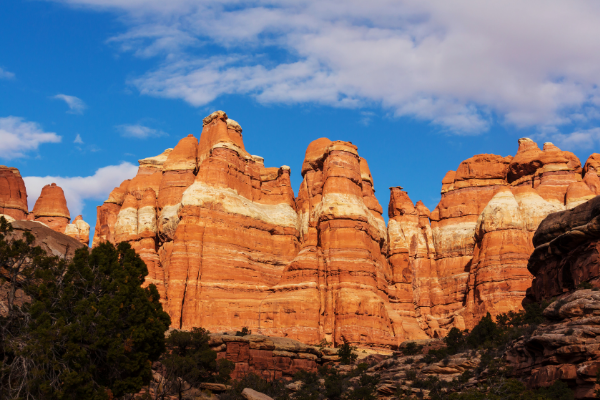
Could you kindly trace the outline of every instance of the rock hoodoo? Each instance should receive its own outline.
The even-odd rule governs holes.
[[[44,186],[32,212],[28,212],[27,194],[24,182],[17,168],[0,167],[0,215],[5,217],[9,222],[25,220],[39,222],[60,233],[65,234],[78,240],[85,245],[89,245],[89,236],[90,226],[79,216],[70,224],[70,216],[63,190],[54,183]]]
[[[16,220],[22,220],[26,219],[28,212],[27,195],[24,182],[17,168],[11,168],[4,166],[0,166],[0,214],[12,217]]]
[[[533,277],[527,268],[528,257],[534,250],[532,238],[540,222],[551,213],[575,207],[597,195],[600,184],[593,155],[583,169],[577,157],[547,142],[541,150],[531,139],[521,139],[515,157],[481,154],[464,161],[442,179],[442,200],[432,212],[421,202],[414,204],[400,186],[391,188],[387,229],[382,215],[383,210],[374,195],[373,180],[366,160],[360,157],[356,146],[348,142],[317,139],[308,146],[301,172],[303,179],[297,199],[290,185],[290,167],[266,168],[263,158],[246,153],[241,126],[219,110],[204,119],[200,140],[190,135],[158,156],[141,160],[137,176],[115,188],[98,212],[94,243],[127,241],[137,250],[150,269],[147,282],[156,284],[175,327],[185,329],[200,325],[214,332],[250,327],[256,332],[316,343],[323,339],[336,343],[345,340],[366,345],[393,346],[405,340],[445,335],[451,327],[472,328],[483,315],[518,310]]]

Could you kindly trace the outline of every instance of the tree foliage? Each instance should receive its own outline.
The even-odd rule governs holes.
[[[170,324],[170,317],[162,310],[156,286],[142,287],[147,271],[146,265],[126,242],[115,247],[107,242],[90,251],[86,248],[77,250],[71,263],[54,257],[47,257],[37,248],[31,248],[33,240],[25,234],[26,242],[7,240],[5,235],[10,229],[0,220],[0,249],[11,249],[7,256],[2,252],[2,266],[15,264],[22,260],[15,280],[32,301],[21,307],[12,306],[7,317],[2,317],[0,324],[5,327],[0,338],[2,391],[0,399],[107,399],[137,392],[151,379],[151,362],[157,360],[165,349],[164,333]]]
[[[209,332],[202,328],[193,328],[191,332],[183,331],[174,331],[167,337],[167,345],[168,351],[161,359],[165,374],[165,392],[176,394],[179,398],[183,398],[184,393],[194,387],[198,387],[203,382],[227,383],[230,379],[230,375],[234,367],[234,363],[225,359],[217,360],[217,353],[209,347]]]

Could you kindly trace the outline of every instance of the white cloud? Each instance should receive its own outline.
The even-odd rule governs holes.
[[[167,135],[165,132],[145,126],[138,124],[126,124],[122,125],[118,125],[116,128],[120,131],[122,136],[136,138],[141,139],[145,139],[151,137],[162,136]]]
[[[40,144],[45,143],[60,143],[62,137],[53,132],[44,132],[40,125],[34,122],[29,122],[20,117],[9,116],[7,117],[0,117],[0,158],[11,159],[25,157],[26,153],[37,150]]]
[[[0,79],[13,79],[15,76],[15,74],[5,70],[1,68],[0,69]]]
[[[552,142],[560,148],[567,149],[590,149],[597,148],[600,144],[600,128],[590,128],[592,129],[580,130],[565,134],[557,132],[542,134],[535,136],[537,138]]]
[[[82,139],[80,134],[77,134],[75,139],[74,139],[73,143],[80,144],[84,144],[84,141]]]
[[[598,111],[600,95],[600,2],[567,2],[556,0],[462,0],[448,1],[426,0],[349,0],[342,2],[331,0],[254,0],[249,2],[192,0],[61,0],[66,3],[110,9],[122,15],[130,29],[110,40],[141,57],[161,56],[162,60],[156,68],[131,81],[143,94],[182,99],[196,106],[204,105],[223,95],[236,94],[251,96],[264,103],[294,103],[313,102],[341,107],[357,107],[378,105],[398,116],[409,116],[426,120],[458,132],[478,132],[486,130],[497,119],[517,127],[554,126],[581,122],[580,115],[592,115],[587,108]],[[208,43],[211,50],[199,52],[198,47]]]
[[[51,183],[55,183],[63,189],[66,197],[68,207],[72,218],[82,213],[85,200],[91,200],[104,201],[112,190],[121,184],[124,180],[129,179],[135,176],[137,172],[137,167],[128,162],[124,162],[118,165],[113,165],[100,168],[91,176],[79,177],[46,176],[44,177],[28,176],[23,178],[27,189],[28,197],[28,204],[32,209],[39,196],[43,187]]]
[[[57,94],[52,98],[65,101],[69,108],[69,113],[78,114],[82,114],[87,107],[83,101],[77,97],[63,94]]]

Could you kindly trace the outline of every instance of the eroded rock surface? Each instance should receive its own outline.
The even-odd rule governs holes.
[[[505,353],[504,358],[513,369],[513,374],[526,381],[530,387],[550,386],[555,380],[564,380],[575,392],[575,399],[588,399],[595,398],[596,376],[600,368],[600,292],[589,290],[579,290],[550,304],[543,313],[549,322],[540,325],[532,335],[514,342]]]
[[[530,139],[524,138],[519,140],[517,155],[504,157],[487,154],[478,155],[462,162],[457,170],[448,172],[442,181],[441,202],[426,218],[429,210],[418,211],[406,194],[397,188],[392,188],[388,229],[389,243],[389,258],[396,290],[393,302],[400,310],[411,311],[410,302],[414,300],[415,314],[422,329],[432,336],[444,336],[451,327],[471,329],[488,311],[493,315],[521,308],[521,302],[533,278],[527,267],[528,259],[534,249],[532,238],[538,226],[544,218],[552,213],[576,207],[595,197],[600,186],[600,180],[595,172],[596,158],[591,156],[584,169],[575,155],[561,150],[551,143],[545,143],[542,150]]]
[[[18,170],[19,169],[4,166],[0,166],[0,214],[7,215],[16,220],[23,220],[27,218],[28,211],[27,194],[24,182]]]

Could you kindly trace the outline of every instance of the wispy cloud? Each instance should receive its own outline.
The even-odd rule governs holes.
[[[53,132],[45,132],[40,125],[34,122],[29,122],[20,117],[9,116],[0,118],[0,158],[7,159],[11,159],[25,157],[26,153],[37,150],[40,144],[47,143],[60,143],[62,137]]]
[[[82,114],[87,107],[87,105],[80,98],[73,96],[62,94],[58,94],[52,97],[55,99],[63,100],[68,105],[69,109],[68,113],[77,114]]]
[[[100,168],[91,176],[77,176],[73,177],[57,176],[46,176],[42,177],[32,176],[24,177],[25,182],[28,194],[28,202],[31,208],[39,196],[43,187],[44,186],[53,182],[60,186],[64,191],[70,213],[72,218],[82,213],[86,199],[102,201],[106,199],[114,187],[119,186],[123,180],[133,178],[137,172],[137,167],[128,162],[124,162],[118,165],[113,165]]]
[[[5,70],[1,68],[0,69],[0,79],[13,79],[15,78],[15,74],[11,72]]]
[[[582,130],[566,133],[555,132],[536,135],[535,138],[542,140],[550,141],[557,145],[558,147],[568,149],[585,149],[587,150],[597,148],[600,144],[600,128],[592,128],[590,129]]]
[[[365,1],[305,0],[297,2],[278,0],[257,0],[252,2],[195,0],[59,0],[67,3],[115,10],[130,28],[111,40],[139,57],[159,57],[155,68],[132,80],[133,85],[146,95],[182,99],[195,106],[203,106],[222,96],[234,94],[252,97],[263,103],[314,103],[355,108],[379,106],[397,116],[409,116],[428,121],[455,133],[475,133],[484,131],[498,121],[518,127],[563,126],[580,123],[584,109],[600,110],[600,27],[600,2],[567,2],[540,0],[494,0],[483,2],[476,0],[437,1],[433,0],[381,0]],[[211,43],[211,57],[196,49],[204,43]]]
[[[73,143],[80,144],[84,144],[84,141],[82,139],[80,134],[77,134],[75,139],[74,139]]]
[[[168,135],[165,132],[139,124],[124,124],[116,126],[117,130],[125,137],[129,137],[141,139],[145,139],[151,137],[155,137]]]

